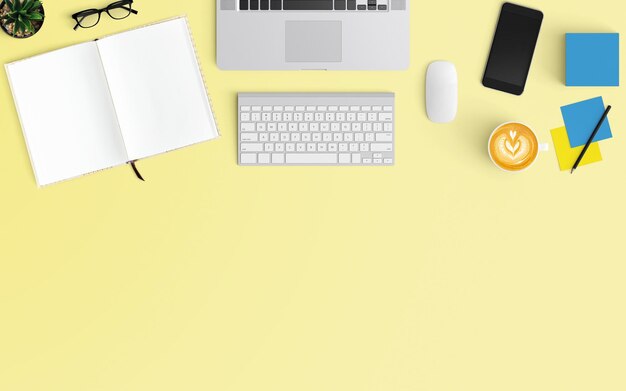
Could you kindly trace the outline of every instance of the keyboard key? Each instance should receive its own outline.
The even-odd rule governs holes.
[[[250,10],[258,10],[259,8],[259,0],[250,0]]]
[[[241,123],[240,127],[242,132],[254,132],[256,127],[254,123]]]
[[[349,154],[345,154],[345,153],[343,154],[339,154],[339,163],[342,164],[350,164],[351,162],[351,155]]]
[[[282,8],[282,1],[280,0],[271,0],[270,3],[270,9],[273,10],[281,10]]]
[[[333,0],[283,0],[283,9],[286,10],[333,10]]]
[[[389,143],[372,143],[371,146],[371,151],[374,152],[392,152],[393,150],[393,144]]]
[[[389,122],[393,120],[393,116],[392,113],[380,113],[379,116],[379,121],[384,122]]]
[[[295,107],[293,106],[285,106],[285,111],[293,112],[295,109]]]
[[[254,133],[242,133],[241,136],[241,141],[244,142],[254,142],[258,141],[258,134]]]
[[[309,153],[305,154],[286,154],[286,163],[289,164],[337,164],[338,160],[338,155],[334,153]]]
[[[241,106],[240,109],[240,111],[244,112],[248,112],[252,109],[251,108],[250,106]]]
[[[384,163],[387,164],[393,164],[393,159],[389,158],[385,158],[387,159],[384,159]]]
[[[367,10],[367,6],[365,5],[361,5],[361,4],[357,6],[357,9],[362,11],[363,10]]]
[[[260,106],[252,106],[252,111],[259,112],[261,111],[262,107]]]
[[[284,164],[285,160],[285,154],[281,153],[277,153],[279,154],[272,154],[272,163],[275,164]]]
[[[392,106],[384,106],[383,109],[384,111],[391,112],[393,110]]]
[[[260,0],[260,9],[263,10],[269,10],[269,0]]]
[[[253,153],[242,153],[240,156],[240,163],[243,164],[256,164],[257,162],[257,155]]]
[[[391,133],[377,133],[376,136],[376,142],[392,142],[393,136]]]
[[[361,164],[361,154],[355,153],[351,155],[352,164]]]
[[[346,0],[335,0],[334,7],[335,10],[346,10]]]
[[[260,133],[259,136],[259,141],[262,142],[268,142],[269,140],[269,135],[266,133]]]
[[[375,164],[382,164],[383,162],[383,160],[381,159],[374,159],[373,162]]]
[[[274,150],[274,144],[272,143],[268,143],[264,144],[264,151],[267,152],[273,152]]]
[[[262,152],[263,150],[263,144],[259,143],[242,143],[241,146],[241,152]]]
[[[259,154],[258,158],[259,160],[259,164],[269,164],[270,162],[270,154],[264,153],[263,154]]]
[[[243,122],[249,122],[251,119],[250,113],[246,112],[242,112],[241,115],[240,120]]]
[[[347,9],[350,10],[356,10],[356,0],[347,0]]]
[[[378,9],[379,11],[383,11],[387,10],[387,5],[385,4],[380,4],[382,5],[378,5]]]

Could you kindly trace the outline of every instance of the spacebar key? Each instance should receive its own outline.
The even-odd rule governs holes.
[[[338,160],[338,154],[319,154],[286,154],[286,163],[289,164],[337,164]]]
[[[333,10],[333,0],[283,0],[283,9],[286,10]]]

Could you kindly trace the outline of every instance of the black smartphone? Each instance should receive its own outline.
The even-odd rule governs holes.
[[[483,85],[486,87],[521,96],[525,87],[543,18],[543,13],[539,11],[509,3],[505,3],[502,7],[483,79]]]

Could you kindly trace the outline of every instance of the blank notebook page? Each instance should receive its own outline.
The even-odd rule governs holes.
[[[122,164],[128,160],[96,44],[87,42],[9,64],[6,67],[37,182],[41,186]]]
[[[98,40],[98,45],[126,147],[131,160],[142,158],[211,139],[218,135],[185,17],[179,18],[112,36]]]

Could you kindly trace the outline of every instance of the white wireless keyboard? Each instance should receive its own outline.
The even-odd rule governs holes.
[[[352,94],[318,93],[239,93],[238,98],[239,132],[238,155],[239,165],[322,165],[381,166],[394,164],[394,93],[356,93]]]

